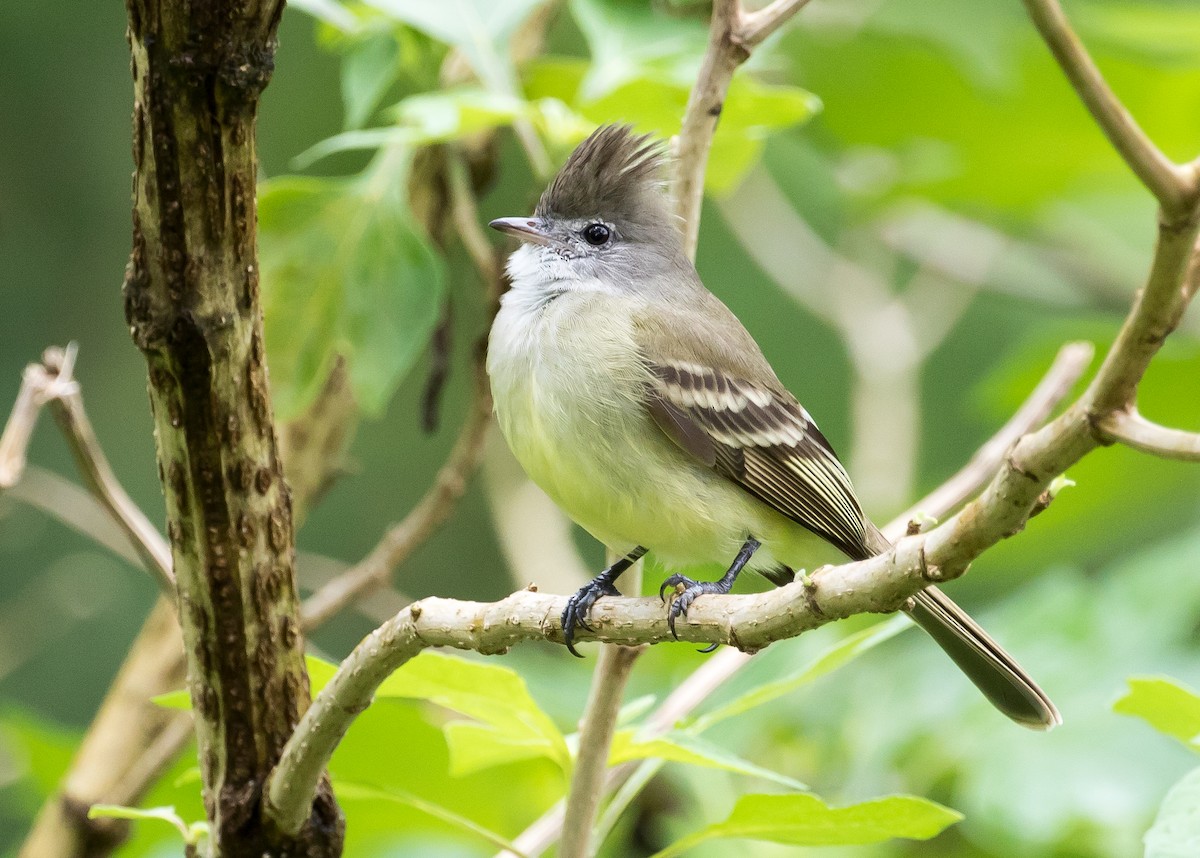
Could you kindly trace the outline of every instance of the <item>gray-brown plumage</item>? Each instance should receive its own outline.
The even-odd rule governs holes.
[[[743,565],[786,584],[815,534],[851,558],[865,559],[891,547],[863,511],[844,467],[808,413],[780,382],[750,334],[700,280],[685,253],[661,183],[662,149],[625,126],[607,126],[582,143],[544,194],[533,217],[495,220],[492,225],[527,242],[509,261],[513,288],[505,297],[490,338],[488,366],[501,430],[526,470],[572,517],[609,546],[628,555],[573,597],[562,620],[567,643],[597,598],[616,593],[615,576],[647,548],[668,563],[734,562],[720,582],[696,582],[677,574],[666,580],[686,587],[668,614],[672,623],[699,594],[727,592]],[[931,588],[915,597],[911,614],[999,710],[1025,726],[1047,729],[1060,721],[1054,706],[1008,654],[943,593]]]

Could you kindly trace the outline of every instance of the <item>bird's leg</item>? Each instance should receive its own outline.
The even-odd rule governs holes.
[[[570,598],[562,614],[561,620],[564,642],[572,655],[583,657],[573,646],[574,631],[577,626],[589,631],[593,629],[587,622],[587,615],[596,600],[605,595],[614,596],[621,595],[614,585],[616,579],[647,552],[646,548],[638,546],[625,556],[608,567]]]
[[[733,562],[723,577],[715,582],[699,582],[678,574],[669,576],[660,587],[660,598],[666,599],[664,595],[667,589],[682,584],[685,588],[673,601],[668,611],[668,624],[673,636],[677,638],[675,623],[678,616],[685,616],[689,607],[697,596],[705,594],[725,594],[729,593],[736,579],[761,543],[749,535]],[[714,647],[703,651],[711,651]]]

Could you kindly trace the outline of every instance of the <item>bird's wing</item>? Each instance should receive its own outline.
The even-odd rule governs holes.
[[[836,455],[805,410],[789,393],[745,380],[719,369],[683,361],[651,361],[646,406],[655,422],[679,447],[784,515],[819,535],[853,558],[869,556],[865,520],[848,476]]]

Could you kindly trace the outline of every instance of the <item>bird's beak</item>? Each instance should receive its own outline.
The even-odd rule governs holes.
[[[507,217],[493,220],[488,224],[491,228],[516,237],[522,241],[537,244],[553,247],[559,246],[560,242],[549,235],[540,220],[532,217]]]

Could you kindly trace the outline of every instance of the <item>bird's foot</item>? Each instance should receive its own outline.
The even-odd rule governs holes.
[[[594,631],[587,621],[587,617],[594,603],[603,596],[621,596],[613,583],[602,575],[594,579],[570,597],[561,617],[564,643],[571,654],[582,658],[573,645],[575,629],[578,627],[590,631]]]
[[[725,579],[711,582],[701,582],[676,573],[664,580],[660,588],[660,599],[665,600],[665,593],[669,587],[679,590],[668,610],[668,623],[672,636],[678,639],[675,626],[677,618],[686,615],[689,607],[698,596],[708,594],[729,594],[733,582]],[[714,650],[716,645],[701,651],[706,652]],[[683,590],[677,589],[683,584]]]

